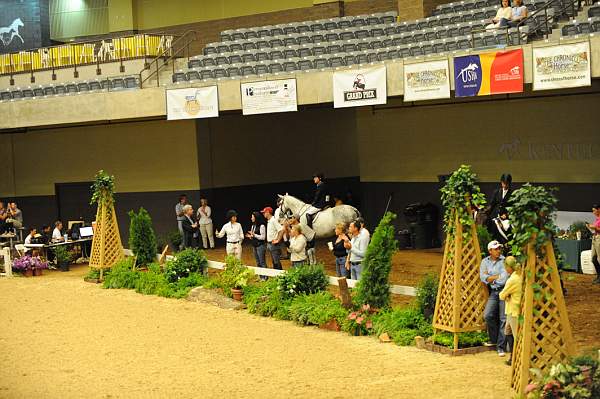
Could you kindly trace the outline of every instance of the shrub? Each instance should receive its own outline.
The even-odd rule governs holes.
[[[366,304],[361,307],[359,311],[354,311],[349,314],[342,324],[342,330],[356,336],[368,335],[373,332],[373,322],[374,312],[370,305]]]
[[[192,273],[197,273],[204,274],[208,263],[205,255],[203,251],[191,248],[182,251],[177,254],[174,260],[168,262],[165,268],[165,272],[168,282],[175,282],[180,279],[188,276]]]
[[[362,263],[363,267],[362,275],[356,289],[357,294],[355,300],[358,305],[367,304],[376,308],[384,308],[390,305],[389,276],[391,269],[392,256],[397,247],[397,242],[394,238],[395,234],[392,222],[397,216],[393,213],[387,212],[382,219],[373,234],[364,259]]]
[[[285,320],[289,319],[289,307],[292,301],[290,298],[284,297],[278,287],[278,283],[277,279],[271,279],[254,286],[247,286],[244,290],[244,294],[243,301],[247,304],[249,312],[263,316],[272,316],[279,319]]]
[[[416,288],[416,303],[420,312],[426,320],[431,321],[434,313],[438,288],[438,277],[432,274],[427,274],[419,283]]]
[[[322,265],[305,265],[290,269],[277,277],[278,288],[284,298],[291,298],[300,294],[311,294],[326,290],[328,286],[328,280]]]
[[[100,269],[91,267],[88,271],[88,272],[84,278],[85,279],[99,279],[100,277]],[[109,270],[105,270],[103,274],[106,274],[108,271]]]
[[[289,308],[289,313],[290,319],[305,325],[321,325],[335,319],[340,325],[344,321],[348,314],[348,310],[344,309],[340,302],[336,299],[328,292],[320,292],[315,294],[303,294],[294,298]]]
[[[128,213],[130,220],[129,246],[132,251],[137,257],[136,263],[139,265],[148,265],[156,260],[156,247],[157,247],[155,234],[152,225],[152,220],[148,212],[141,206],[137,215],[133,210]]]
[[[535,377],[535,382],[529,385],[526,390],[527,398],[535,399],[548,398],[572,398],[576,399],[591,398],[600,398],[600,366],[599,362],[590,356],[582,356],[570,360],[569,362],[559,363],[552,366],[544,374],[538,369],[531,370]]]
[[[106,273],[104,282],[103,283],[103,288],[112,289],[124,288],[129,289],[133,289],[136,287],[136,283],[139,277],[139,272],[133,271],[133,258],[126,258],[114,264],[110,270]]]
[[[167,235],[166,239],[171,246],[172,247],[172,251],[174,252],[178,251],[182,243],[182,238],[181,234],[178,230],[174,230],[170,232]],[[162,247],[161,250],[162,252]]]
[[[483,257],[487,256],[488,252],[487,245],[489,242],[493,240],[493,238],[486,226],[482,225],[478,225],[477,228],[478,239],[480,247],[480,249],[482,257]]]
[[[169,284],[165,276],[160,270],[160,265],[156,264],[149,264],[147,272],[140,272],[135,287],[136,292],[147,295],[154,295],[160,292],[165,294],[161,296],[168,296]]]
[[[224,270],[220,275],[221,287],[226,295],[232,296],[231,289],[242,289],[247,286],[254,275],[253,271],[242,264],[242,261],[233,256],[226,256],[226,266]]]
[[[476,332],[471,332],[459,333],[459,348],[465,348],[478,346],[482,345],[489,340],[487,333],[475,331]],[[434,343],[454,349],[454,337],[453,333],[446,332],[442,332],[435,335]]]
[[[386,333],[393,339],[396,344],[403,346],[414,344],[414,338],[418,335],[424,337],[430,337],[433,333],[433,329],[430,323],[424,317],[418,308],[406,308],[402,309],[396,309],[383,312],[374,317],[373,322],[373,327],[375,334],[379,335]]]

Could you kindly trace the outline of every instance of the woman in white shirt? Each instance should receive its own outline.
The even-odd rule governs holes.
[[[507,25],[508,21],[510,21],[512,17],[512,10],[510,6],[510,0],[502,0],[501,6],[498,10],[496,16],[492,19],[492,23],[486,26],[486,29],[495,29]]]
[[[230,221],[223,226],[221,230],[216,232],[216,237],[221,238],[227,235],[226,251],[227,255],[232,255],[241,260],[242,252],[242,242],[244,238],[244,235],[242,227],[237,221],[237,212],[234,210],[229,210],[227,213],[227,217]]]
[[[200,206],[197,212],[197,217],[198,221],[204,249],[208,249],[208,243],[210,243],[210,248],[214,250],[214,243],[213,226],[211,216],[211,210],[210,206],[208,206],[206,198],[200,198]]]
[[[307,259],[306,250],[307,241],[305,236],[302,233],[302,229],[300,224],[296,224],[292,226],[290,234],[290,244],[289,248],[290,252],[290,259],[293,267],[297,267],[305,264]]]

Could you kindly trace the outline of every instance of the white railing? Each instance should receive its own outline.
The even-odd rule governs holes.
[[[12,266],[11,251],[10,247],[6,247],[0,250],[0,255],[3,259],[4,267],[4,273],[0,273],[0,276],[8,277],[12,277]]]

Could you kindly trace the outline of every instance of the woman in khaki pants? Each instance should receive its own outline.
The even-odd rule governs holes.
[[[214,243],[213,226],[211,216],[211,209],[208,205],[206,198],[201,198],[200,202],[200,206],[197,212],[197,217],[198,221],[204,249],[208,249],[208,241],[210,244],[210,248],[213,249],[214,247]]]

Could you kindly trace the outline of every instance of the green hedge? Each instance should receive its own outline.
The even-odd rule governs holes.
[[[307,294],[300,295],[294,298],[289,308],[290,319],[295,321],[300,324],[307,325],[321,325],[335,319],[340,325],[348,315],[348,311],[344,309],[340,302],[336,299],[328,292],[318,292],[320,293],[305,295]]]

